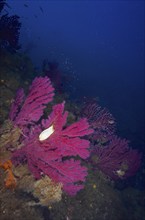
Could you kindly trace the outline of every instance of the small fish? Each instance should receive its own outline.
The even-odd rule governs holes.
[[[25,5],[23,6],[28,8],[28,5],[27,4],[23,4]]]
[[[117,176],[121,178],[125,175],[125,171],[120,169],[116,171],[116,174],[119,175]]]
[[[107,122],[111,125],[115,123],[115,121],[114,120],[110,120]]]
[[[39,7],[42,13],[44,12],[42,7],[41,6]]]

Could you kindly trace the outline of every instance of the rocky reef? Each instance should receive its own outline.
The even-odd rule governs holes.
[[[14,143],[11,145],[19,146],[20,130],[17,128],[11,132],[12,126],[8,120],[8,115],[11,103],[18,87],[23,87],[26,92],[30,83],[30,82],[34,75],[34,68],[30,59],[23,54],[17,53],[13,55],[7,51],[3,50],[0,55],[0,68],[1,78],[0,85],[1,83],[0,94],[0,120],[1,124],[0,129],[1,136],[0,159],[0,195],[1,207],[0,205],[1,220],[11,219],[10,220],[36,219],[65,220],[92,220],[96,219],[103,220],[123,220],[121,219],[130,220],[143,220],[145,215],[144,207],[145,205],[145,192],[129,187],[125,189],[119,190],[115,188],[114,181],[110,179],[98,169],[94,171],[89,163],[82,161],[88,170],[88,175],[85,184],[84,189],[78,192],[76,196],[71,197],[64,192],[60,183],[53,183],[49,176],[36,181],[29,171],[27,165],[22,165],[15,167],[10,163],[10,152],[4,147],[10,143]],[[70,114],[69,123],[74,122],[77,117],[73,110],[76,107],[78,113],[80,108],[72,103],[66,107],[73,112]],[[57,96],[53,103],[57,100],[62,100],[62,96]],[[11,179],[13,181],[13,185],[7,185]],[[46,108],[46,112],[50,112],[49,108]],[[1,161],[6,161],[5,163]]]

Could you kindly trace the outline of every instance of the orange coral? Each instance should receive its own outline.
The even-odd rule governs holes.
[[[7,188],[14,189],[16,186],[16,180],[13,174],[12,169],[12,164],[11,160],[7,160],[6,162],[2,163],[0,163],[0,167],[4,169],[7,174],[5,180],[5,187]]]

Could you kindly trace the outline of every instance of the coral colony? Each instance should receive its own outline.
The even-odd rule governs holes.
[[[120,178],[123,179],[134,175],[137,171],[140,166],[141,158],[141,154],[136,150],[129,148],[128,141],[124,139],[121,139],[114,135],[110,141],[104,146],[102,147],[98,145],[95,145],[93,151],[92,149],[92,153],[93,157],[91,159],[93,164],[97,167],[108,176],[114,180],[116,180]]]
[[[46,175],[56,182],[59,182],[63,184],[63,188],[68,194],[73,195],[78,191],[83,188],[83,183],[87,174],[87,168],[81,165],[80,160],[76,160],[75,157],[78,156],[84,159],[90,156],[89,147],[90,142],[87,140],[80,137],[93,133],[93,129],[90,129],[88,124],[87,119],[84,118],[77,122],[76,122],[69,126],[66,126],[68,112],[64,110],[65,102],[53,106],[52,112],[47,119],[43,119],[39,124],[37,123],[43,113],[43,111],[46,106],[53,98],[54,94],[54,90],[51,84],[49,79],[46,77],[38,77],[40,78],[35,78],[32,84],[28,95],[24,101],[24,93],[22,89],[18,91],[14,102],[12,105],[10,112],[10,118],[14,126],[18,126],[23,134],[21,142],[21,148],[14,151],[12,158],[12,163],[16,165],[27,162],[29,169],[36,179],[40,179],[42,176]]]
[[[91,136],[92,142],[94,139],[94,142],[102,142],[111,138],[112,134],[114,134],[116,126],[116,123],[114,118],[106,108],[103,108],[97,104],[95,100],[88,100],[84,105],[82,109],[82,115],[87,118],[94,130],[93,134]]]
[[[133,176],[137,171],[140,166],[141,162],[141,153],[140,153],[136,150],[130,148],[129,146],[129,142],[128,140],[119,138],[115,133],[116,129],[115,128],[115,120],[111,114],[109,113],[107,109],[103,108],[101,108],[98,104],[93,101],[89,101],[91,102],[84,106],[83,115],[83,116],[87,117],[90,124],[94,130],[94,133],[90,135],[90,139],[92,140],[92,146],[90,160],[94,167],[99,169],[112,179],[116,180],[120,178],[120,179],[124,179],[128,177]]]
[[[74,195],[84,187],[85,179],[87,175],[87,168],[80,163],[82,159],[90,162],[94,167],[99,169],[109,177],[115,180],[126,178],[135,174],[139,167],[141,162],[141,154],[136,150],[129,148],[128,141],[118,138],[115,134],[115,121],[113,117],[106,109],[102,109],[98,104],[93,103],[87,104],[83,110],[83,118],[78,121],[71,124],[72,125],[67,125],[67,121],[68,113],[65,109],[65,102],[53,105],[51,114],[46,118],[43,117],[43,112],[46,107],[53,99],[54,93],[54,89],[49,78],[47,77],[36,77],[33,81],[29,89],[29,93],[25,98],[24,89],[19,89],[11,107],[9,116],[15,136],[18,142],[14,147],[8,146],[12,153],[11,160],[14,166],[27,164],[29,170],[34,177],[38,181],[46,179],[46,182],[52,180],[57,184],[61,184],[64,191],[70,195]],[[5,163],[0,166],[4,167]],[[14,179],[12,184],[15,184]]]

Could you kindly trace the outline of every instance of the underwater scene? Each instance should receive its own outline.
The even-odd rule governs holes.
[[[144,48],[144,1],[132,1],[112,0],[106,1],[78,0],[0,0],[0,220],[7,220],[145,220],[145,119]]]

